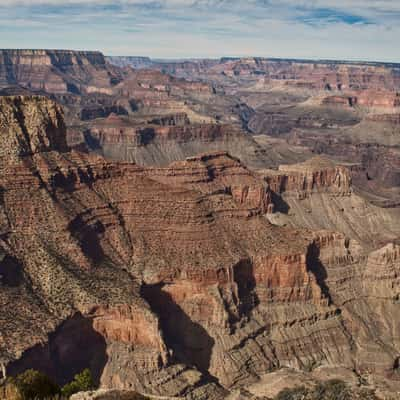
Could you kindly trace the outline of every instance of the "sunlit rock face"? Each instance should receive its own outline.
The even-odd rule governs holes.
[[[252,170],[225,151],[214,151],[191,156],[162,167],[106,160],[99,156],[68,149],[66,142],[66,130],[61,109],[55,102],[43,97],[3,97],[0,102],[0,305],[2,311],[0,329],[0,361],[11,375],[30,367],[40,368],[62,384],[84,367],[89,367],[102,388],[132,390],[144,393],[193,399],[222,399],[235,389],[247,387],[267,372],[284,367],[307,370],[310,365],[341,366],[361,374],[368,373],[393,386],[400,344],[398,297],[400,269],[399,246],[394,243],[396,228],[393,215],[371,208],[353,193],[350,169],[322,158],[273,170]],[[159,135],[182,134],[190,123],[183,116],[153,122]],[[272,219],[279,215],[288,218],[282,227]],[[217,135],[229,135],[223,126],[212,130]],[[197,135],[209,137],[211,131],[200,127]],[[344,217],[333,208],[343,203]],[[362,218],[363,211],[374,213],[371,219]],[[289,208],[285,213],[279,200],[285,201]]]
[[[119,74],[110,66],[106,65],[106,61],[103,55],[99,52],[56,50],[0,50],[0,87],[4,87],[16,85],[35,91],[41,91],[49,93],[61,94],[66,93],[80,93],[96,91],[101,89],[106,90],[115,82],[119,81]]]

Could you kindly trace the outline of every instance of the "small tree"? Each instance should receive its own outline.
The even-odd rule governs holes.
[[[84,369],[80,374],[75,375],[74,380],[64,386],[61,391],[63,396],[68,398],[74,394],[83,391],[88,391],[94,389],[94,384],[93,379],[91,373],[89,369]]]
[[[313,391],[313,397],[320,399],[329,400],[351,400],[352,396],[346,384],[340,380],[334,379],[319,384]]]
[[[307,397],[308,392],[306,388],[302,386],[303,387],[298,387],[290,389],[288,388],[282,390],[277,396],[275,400],[303,400]]]
[[[54,397],[60,393],[60,389],[49,377],[42,373],[33,369],[29,369],[15,377],[10,379],[10,384],[16,387],[24,400],[29,400],[34,399],[41,400],[50,398]]]

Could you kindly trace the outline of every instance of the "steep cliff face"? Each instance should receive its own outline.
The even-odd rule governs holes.
[[[387,122],[391,123],[395,125],[400,125],[400,113],[394,113],[392,114],[375,114],[368,116],[368,119],[372,121],[379,122]]]
[[[356,106],[366,108],[374,108],[395,109],[400,107],[400,95],[395,91],[390,91],[367,90],[360,92],[356,92],[346,95],[328,96],[322,99],[322,104],[329,105],[334,105],[350,107],[354,107]]]
[[[269,208],[269,219],[278,224],[284,224],[316,230],[325,229],[344,233],[349,237],[371,245],[378,246],[388,241],[396,239],[400,233],[394,222],[400,216],[400,212],[395,203],[384,208],[377,206],[366,200],[352,186],[353,177],[358,182],[364,170],[360,165],[345,167],[323,157],[317,156],[302,163],[287,165],[281,165],[278,170],[258,170],[258,174],[267,182],[272,204]],[[375,202],[380,205],[383,203]]]
[[[274,226],[264,217],[270,200],[266,182],[226,153],[203,154],[164,168],[147,168],[128,163],[109,162],[100,157],[71,151],[59,152],[59,144],[66,132],[54,122],[48,145],[4,159],[0,168],[0,307],[0,361],[11,375],[31,366],[44,370],[62,383],[83,367],[89,367],[103,387],[136,390],[140,392],[196,399],[223,399],[232,389],[245,386],[270,370],[285,366],[306,369],[315,364],[343,366],[364,373],[367,369],[384,382],[394,382],[390,375],[400,348],[399,335],[394,325],[397,317],[398,284],[383,293],[399,274],[400,267],[397,246],[391,245],[370,255],[360,245],[340,234],[325,231],[317,232]],[[0,120],[4,127],[11,109],[23,115],[18,126],[31,141],[38,135],[37,126],[42,124],[42,117],[58,107],[45,99],[11,98],[2,103]],[[31,124],[24,123],[33,108],[40,111]],[[18,129],[0,132],[18,135]],[[372,361],[383,353],[385,357],[378,362]],[[379,312],[369,312],[379,303]],[[371,285],[371,276],[380,284]]]
[[[188,158],[182,162],[176,162],[167,167],[161,168],[149,168],[146,173],[153,179],[165,183],[177,185],[196,190],[208,195],[215,193],[224,193],[229,194],[243,212],[251,214],[262,214],[266,213],[272,203],[270,192],[266,184],[259,180],[257,176],[242,165],[239,160],[232,157],[226,152],[214,152]]]
[[[0,125],[0,158],[3,163],[11,159],[18,159],[19,157],[52,150],[65,151],[68,149],[66,142],[65,131],[65,126],[63,118],[63,112],[61,108],[53,102],[39,97],[27,99],[23,97],[15,98],[0,97],[1,120]]]
[[[239,157],[244,163],[256,166],[273,163],[272,157],[255,142],[253,138],[235,126],[227,124],[199,123],[192,123],[186,114],[169,114],[149,120],[143,123],[133,122],[118,116],[112,115],[105,120],[93,122],[89,128],[84,132],[86,143],[94,150],[99,151],[109,160],[136,162],[141,165],[150,166],[166,166],[172,162],[184,159],[197,154],[206,152],[227,151],[235,157]]]
[[[327,192],[341,196],[351,194],[351,175],[350,170],[345,167],[337,165],[328,159],[320,157],[314,157],[302,163],[287,165],[280,165],[278,170],[263,170],[259,171],[269,185],[270,189],[274,192],[278,194],[286,193],[288,195],[293,195],[300,199],[310,196],[314,192]]]
[[[373,91],[371,90],[367,90],[360,93],[357,98],[357,103],[362,106],[369,107],[396,108],[400,107],[400,93],[393,91],[394,92],[378,90]]]
[[[0,87],[5,87],[15,85],[19,85],[26,88],[37,91],[42,91],[50,93],[78,93],[92,90],[96,87],[100,89],[110,87],[113,83],[117,83],[120,79],[119,73],[112,67],[106,64],[104,56],[99,52],[51,50],[0,50]]]
[[[337,90],[352,89],[380,89],[385,88],[393,90],[399,87],[399,79],[395,72],[396,66],[391,65],[367,63],[326,62],[322,61],[320,62],[296,60],[280,60],[257,58],[246,58],[244,59],[229,60],[212,67],[210,70],[214,72],[221,72],[229,76],[233,76],[246,77],[264,74],[272,79],[279,80],[284,80],[295,83],[299,87],[314,89]]]
[[[178,62],[164,62],[152,61],[150,68],[161,70],[173,75],[188,78],[195,76],[220,81],[227,77],[226,82],[233,79],[238,80],[249,80],[264,77],[270,80],[283,81],[289,87],[311,90],[320,89],[326,90],[367,89],[381,90],[383,88],[391,90],[399,88],[400,81],[398,72],[399,64],[365,62],[327,61],[321,61],[286,59],[273,59],[249,57],[245,58],[223,58],[219,60],[205,60]]]

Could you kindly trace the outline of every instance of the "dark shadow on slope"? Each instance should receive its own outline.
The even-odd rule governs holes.
[[[87,130],[83,132],[84,138],[86,144],[90,150],[96,151],[102,150],[102,147],[99,139],[95,137],[91,134],[90,130]]]
[[[90,188],[92,188],[92,185],[95,180],[94,174],[92,169],[89,165],[86,169],[81,169],[79,166],[77,170],[80,182],[85,184]]]
[[[84,317],[79,313],[66,321],[49,336],[48,342],[44,345],[38,345],[24,352],[21,358],[8,366],[7,371],[8,375],[14,376],[28,369],[34,369],[42,372],[50,377],[60,385],[63,385],[73,379],[74,375],[80,372],[85,368],[89,368],[96,384],[98,384],[102,373],[108,359],[106,351],[106,342],[103,336],[94,330],[91,319]]]
[[[56,190],[62,190],[65,192],[71,193],[75,190],[75,186],[77,182],[77,177],[74,171],[70,170],[64,174],[58,167],[55,174],[51,176],[50,183],[52,193],[54,194]]]
[[[177,361],[196,368],[211,380],[216,380],[209,373],[210,362],[214,340],[201,325],[191,320],[189,316],[185,313],[179,305],[175,303],[170,294],[163,290],[163,284],[157,284],[155,285],[146,285],[142,286],[141,293],[150,305],[152,309],[159,317],[165,341],[168,347],[172,349],[175,357]]]
[[[2,284],[8,286],[14,287],[19,285],[22,281],[23,277],[22,266],[20,262],[15,258],[11,256],[6,254],[2,254],[1,249],[0,250],[0,285]]]
[[[139,145],[147,145],[154,141],[156,134],[154,128],[144,128],[139,131]]]
[[[238,288],[239,304],[239,309],[240,315],[247,315],[259,304],[259,300],[257,294],[255,293],[256,283],[253,264],[250,259],[244,259],[237,263],[233,268],[234,280],[236,283]]]
[[[76,84],[69,82],[66,83],[67,87],[67,90],[68,92],[76,95],[80,95],[81,93],[80,89],[79,88]]]
[[[79,215],[69,223],[68,228],[72,235],[78,242],[84,254],[86,255],[96,264],[100,263],[105,257],[103,250],[100,243],[100,238],[102,234],[104,234],[105,230],[104,226],[101,221],[96,221],[90,225],[86,223],[80,215]]]
[[[274,210],[275,212],[279,212],[284,214],[288,214],[290,207],[286,201],[278,194],[272,191],[271,192],[271,198],[274,205]]]
[[[5,193],[5,189],[1,186],[0,187],[0,205],[4,205],[5,203],[4,197]]]
[[[327,276],[327,272],[325,267],[321,261],[319,257],[320,257],[320,250],[316,244],[312,243],[307,250],[306,263],[308,270],[312,272],[315,277],[317,282],[321,289],[323,294],[329,301],[330,304],[332,300],[330,293],[329,288],[326,283]]]

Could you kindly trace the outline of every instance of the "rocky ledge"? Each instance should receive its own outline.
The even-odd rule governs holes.
[[[336,196],[345,196],[350,195],[352,191],[351,182],[351,172],[347,167],[339,165],[324,157],[317,156],[302,163],[287,165],[280,165],[278,170],[257,170],[258,174],[266,181],[271,191],[276,194],[280,195],[284,193],[288,196],[294,196],[299,199],[303,199],[310,196],[314,193],[320,193],[324,192]]]
[[[0,360],[7,374],[12,375],[31,367],[42,370],[60,383],[68,382],[76,372],[89,367],[101,388],[137,391],[155,396],[169,396],[190,399],[220,399],[259,380],[266,373],[286,366],[307,371],[316,366],[340,365],[364,377],[370,377],[389,390],[395,390],[400,344],[398,297],[400,269],[399,246],[392,244],[370,254],[358,243],[338,233],[279,227],[270,224],[264,215],[268,192],[265,180],[225,153],[205,154],[172,164],[166,168],[144,168],[134,164],[109,162],[100,157],[72,151],[64,151],[65,129],[61,121],[50,116],[59,107],[48,99],[18,97],[2,100],[0,111],[1,140],[22,146],[2,160],[0,178]],[[339,173],[333,177],[313,172],[313,183],[334,182],[340,188],[350,184]],[[297,173],[303,174],[309,167],[297,166]],[[6,146],[8,155],[14,146]]]

